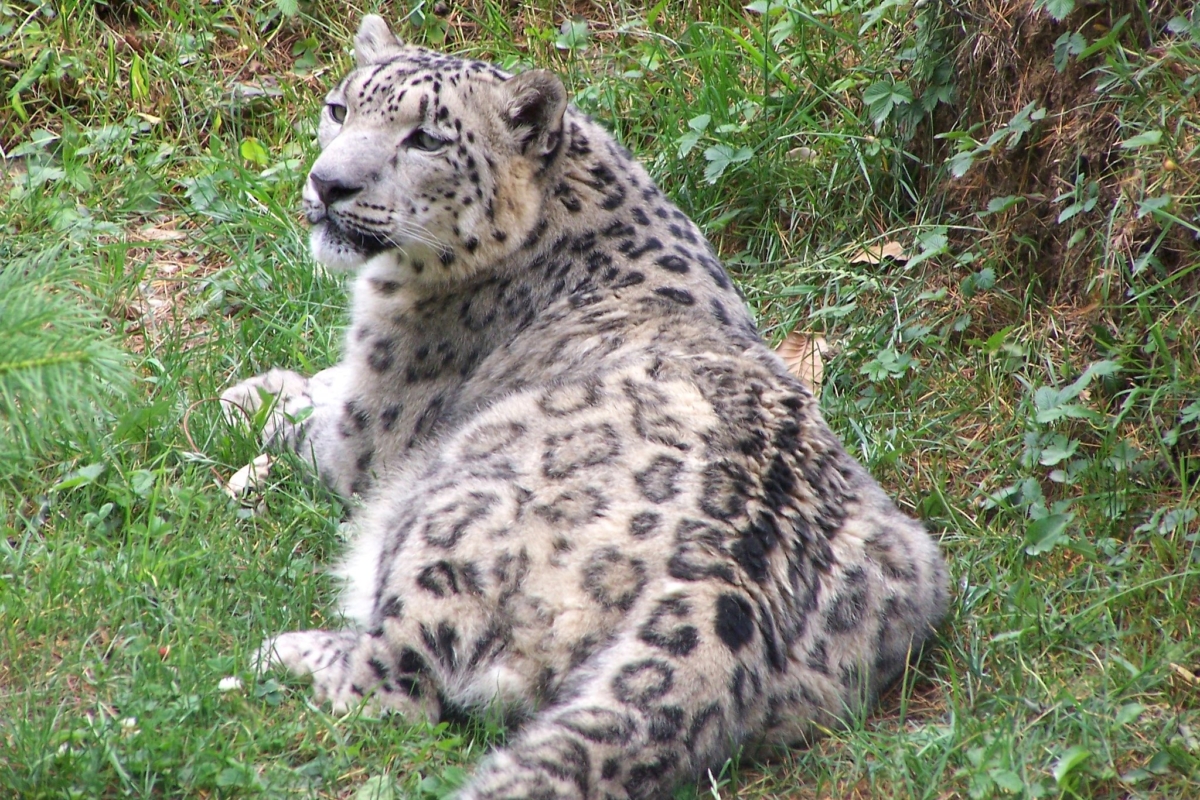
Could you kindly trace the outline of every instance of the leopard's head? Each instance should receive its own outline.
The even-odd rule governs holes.
[[[511,76],[486,63],[465,60],[400,43],[379,16],[365,16],[354,41],[356,66],[327,96],[318,127],[322,151],[311,170],[303,192],[304,212],[313,227],[310,244],[317,260],[334,269],[355,269],[372,260],[389,259],[397,270],[419,280],[460,279],[518,249],[541,217],[548,171],[560,147],[567,95],[560,80],[548,71],[534,70]]]

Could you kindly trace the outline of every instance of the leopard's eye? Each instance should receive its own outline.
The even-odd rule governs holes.
[[[345,105],[336,103],[327,103],[326,106],[331,118],[338,124],[342,124],[346,118],[347,114],[347,108]]]
[[[437,151],[447,145],[448,141],[440,138],[420,128],[416,128],[406,140],[406,145],[411,148],[429,152]]]

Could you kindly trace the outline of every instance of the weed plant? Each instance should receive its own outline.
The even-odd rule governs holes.
[[[980,119],[963,27],[996,3],[886,0],[612,3],[253,3],[0,0],[0,636],[0,797],[446,797],[503,730],[491,721],[414,725],[313,706],[304,687],[251,673],[250,656],[267,632],[334,624],[336,588],[324,570],[339,554],[345,508],[285,458],[248,506],[229,500],[216,484],[258,455],[251,436],[223,425],[214,398],[228,383],[278,365],[312,373],[335,360],[346,313],[343,280],[313,268],[296,211],[323,91],[350,65],[349,40],[362,12],[381,10],[410,39],[520,68],[541,65],[563,74],[579,105],[608,124],[715,241],[772,341],[797,326],[834,344],[820,402],[852,453],[939,536],[954,573],[954,605],[939,644],[870,715],[763,765],[733,760],[678,797],[1200,798],[1200,363],[1200,300],[1194,247],[1198,229],[1200,22],[1186,6],[1163,17],[1161,2],[1129,2],[1142,39],[1109,38],[1083,2],[1040,0],[1009,4],[1061,26],[1061,37],[1026,55],[1078,67],[1113,111],[1119,160],[1048,197],[1008,184],[992,195],[954,193],[954,178],[1053,143],[1055,117],[1023,106]],[[1063,261],[1062,282],[1030,267],[1049,251],[1008,222],[1036,203],[1049,204],[1087,256]],[[872,257],[884,243],[901,245],[904,259]]]

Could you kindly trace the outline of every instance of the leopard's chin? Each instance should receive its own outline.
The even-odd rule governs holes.
[[[313,225],[310,236],[310,248],[314,259],[329,269],[339,271],[354,271],[378,254],[388,249],[383,242],[373,237],[368,237],[337,225],[328,217]]]

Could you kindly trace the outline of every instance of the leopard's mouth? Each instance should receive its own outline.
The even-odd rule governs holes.
[[[326,213],[318,220],[313,222],[314,230],[314,235],[318,235],[318,229],[323,229],[325,236],[331,240],[347,245],[368,257],[372,256],[395,247],[389,238],[375,232],[365,231],[353,226],[342,223],[333,216]]]

